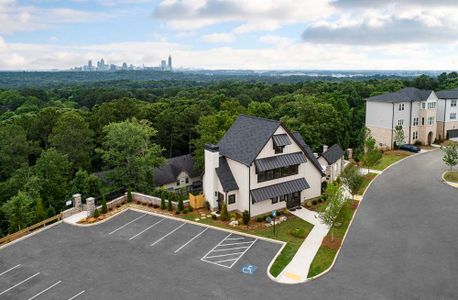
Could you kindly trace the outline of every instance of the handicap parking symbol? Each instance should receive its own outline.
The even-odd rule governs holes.
[[[257,269],[258,268],[254,265],[248,264],[244,265],[243,265],[241,269],[241,272],[245,274],[252,275],[254,274]]]

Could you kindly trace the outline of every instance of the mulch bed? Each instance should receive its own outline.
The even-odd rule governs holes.
[[[342,239],[340,238],[334,237],[333,241],[332,239],[331,241],[331,237],[327,236],[323,239],[322,246],[335,250],[338,250],[342,242]]]

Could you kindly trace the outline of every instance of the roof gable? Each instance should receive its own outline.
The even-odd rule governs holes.
[[[342,149],[339,145],[335,144],[332,146],[326,151],[321,155],[329,164],[333,164],[334,163],[342,157],[343,157],[345,152]]]
[[[433,91],[431,90],[424,90],[412,87],[408,87],[400,90],[400,91],[389,93],[387,93],[371,97],[364,99],[367,101],[382,102],[395,103],[400,102],[423,101],[427,100]]]
[[[191,177],[195,177],[199,175],[194,169],[194,161],[191,155],[189,154],[168,159],[165,164],[159,167],[153,169],[153,180],[156,185],[162,185],[170,183],[175,182],[179,174],[184,171]]]
[[[458,88],[456,89],[455,89],[439,91],[436,93],[438,97],[438,98],[443,99],[458,99]]]
[[[313,153],[313,152],[309,145],[304,142],[303,138],[299,132],[295,132],[291,134],[297,142],[302,148],[307,158],[309,159],[319,172],[323,174],[323,172],[320,164],[318,160]]]

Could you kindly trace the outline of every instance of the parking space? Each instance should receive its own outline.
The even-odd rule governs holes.
[[[192,296],[183,298],[195,298],[202,293],[201,288],[209,288],[215,284],[219,285],[228,280],[233,284],[243,285],[247,275],[240,271],[244,265],[248,263],[256,266],[259,271],[250,275],[250,280],[259,284],[272,284],[266,275],[267,266],[281,245],[239,235],[174,219],[131,210],[127,210],[112,219],[92,227],[82,228],[65,224],[61,224],[0,250],[0,299],[149,299],[151,290],[160,293],[157,299],[167,298],[175,299],[172,287],[177,280]]]

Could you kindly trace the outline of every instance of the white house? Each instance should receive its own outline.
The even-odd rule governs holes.
[[[458,112],[458,88],[453,90],[449,90],[441,91],[437,92],[438,99],[437,116],[437,135],[439,140],[446,139],[454,138],[458,138],[458,118],[457,120]]]
[[[158,187],[162,187],[170,191],[179,190],[184,190],[187,192],[200,191],[202,186],[201,174],[194,169],[194,161],[191,155],[188,154],[168,159],[165,164],[153,170],[153,176],[154,186]]]
[[[422,90],[412,87],[401,89],[397,92],[384,94],[372,97],[366,99],[366,127],[370,129],[372,135],[380,146],[384,146],[390,148],[394,146],[395,127],[400,124],[404,129],[405,143],[410,144],[414,143],[418,141],[425,145],[433,143],[436,138],[437,128],[436,119],[438,98],[435,92],[430,90]]]
[[[321,179],[323,175],[319,162],[299,135],[290,133],[280,122],[256,117],[241,115],[232,125],[217,145],[208,144],[205,148],[205,172],[203,178],[203,188],[205,197],[212,209],[219,210],[225,201],[229,211],[236,211],[240,213],[246,210],[253,216],[263,214],[277,209],[297,207],[306,200],[321,195]]]
[[[344,156],[345,152],[339,145],[335,144],[329,148],[325,145],[323,148],[323,152],[318,158],[319,164],[323,167],[326,176],[326,180],[330,182],[334,182],[341,174],[343,170],[344,166]]]

